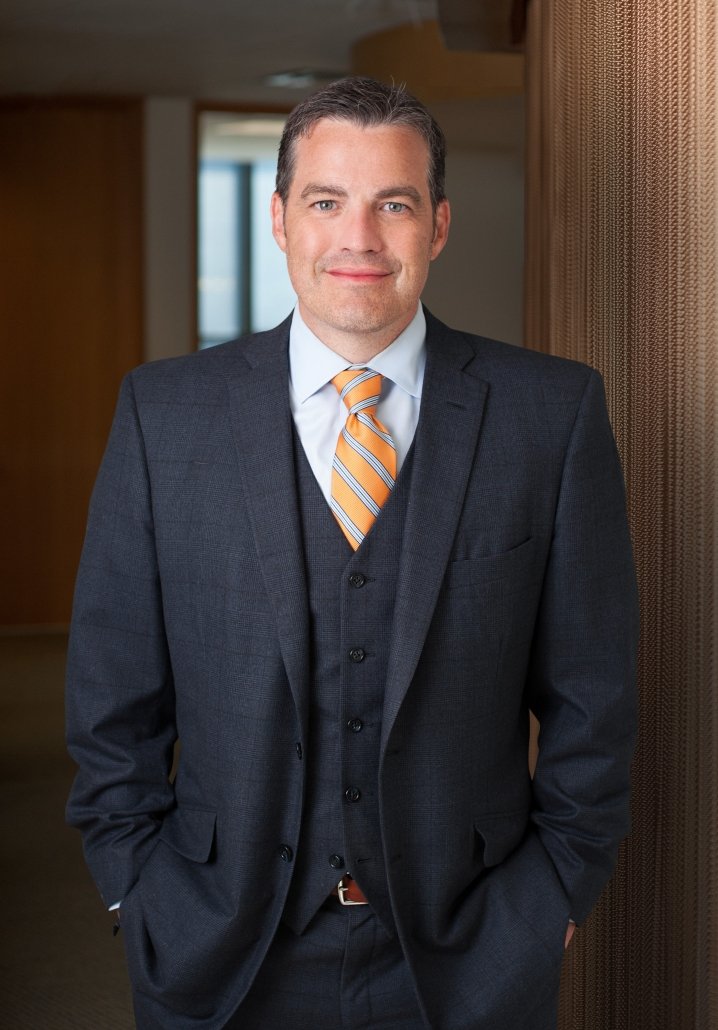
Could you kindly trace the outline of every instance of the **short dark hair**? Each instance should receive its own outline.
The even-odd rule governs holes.
[[[445,198],[445,164],[446,142],[441,128],[423,104],[401,86],[389,86],[370,78],[357,76],[337,80],[306,98],[294,108],[285,124],[279,147],[276,183],[276,189],[283,203],[286,203],[294,172],[296,141],[309,134],[317,122],[323,119],[347,121],[364,128],[392,125],[412,128],[425,140],[429,153],[428,185],[433,209]]]

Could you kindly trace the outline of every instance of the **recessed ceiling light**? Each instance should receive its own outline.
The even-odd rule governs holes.
[[[267,85],[278,88],[302,89],[321,85],[343,77],[348,73],[340,71],[331,71],[315,69],[301,68],[271,74],[265,77],[263,81]]]

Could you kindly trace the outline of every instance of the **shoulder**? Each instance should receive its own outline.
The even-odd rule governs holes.
[[[426,312],[427,322],[427,345],[440,348],[448,345],[462,348],[466,356],[465,371],[486,381],[496,388],[504,387],[513,390],[538,390],[553,393],[557,391],[582,394],[592,380],[600,384],[600,374],[588,365],[577,361],[450,328]]]
[[[265,359],[280,362],[286,354],[290,318],[278,326],[265,332],[251,334],[190,354],[149,362],[139,366],[128,374],[127,382],[138,398],[143,397],[156,398],[178,392],[198,397],[205,393],[224,387],[228,379],[247,374],[256,363]]]

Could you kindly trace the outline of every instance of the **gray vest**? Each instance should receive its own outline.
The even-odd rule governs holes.
[[[295,433],[295,467],[305,555],[311,625],[311,682],[307,784],[303,821],[292,883],[282,919],[296,932],[300,934],[347,870],[354,876],[387,931],[395,932],[387,886],[379,816],[378,773],[382,714],[397,580],[411,470],[411,452],[404,463],[394,489],[372,529],[356,552],[352,551],[329,508]]]

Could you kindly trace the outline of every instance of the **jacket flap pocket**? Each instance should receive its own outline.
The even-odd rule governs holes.
[[[213,811],[184,807],[176,807],[163,820],[159,836],[168,846],[184,857],[196,862],[206,862],[210,855],[215,833],[216,815]]]
[[[483,858],[485,866],[497,865],[515,849],[525,834],[527,822],[526,812],[522,810],[511,813],[492,815],[483,815],[474,820],[474,829],[483,844]]]
[[[450,590],[454,584],[466,583],[478,586],[505,580],[509,583],[522,583],[529,576],[537,571],[537,548],[535,539],[531,537],[507,551],[482,556],[468,555],[455,555],[448,564],[444,583]]]

